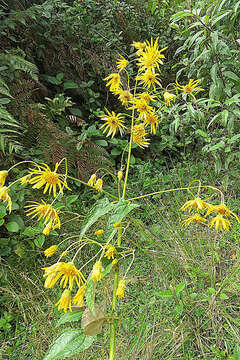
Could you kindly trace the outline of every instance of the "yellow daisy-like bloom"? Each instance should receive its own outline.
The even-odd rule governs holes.
[[[141,94],[138,94],[137,93],[136,98],[140,100],[144,100],[148,105],[150,102],[151,101],[155,101],[156,97],[157,96],[151,95],[147,92],[145,92]]]
[[[26,175],[23,177],[19,179],[19,180],[22,186],[23,185],[29,183],[29,181],[31,178],[31,174],[27,174],[29,175]]]
[[[71,291],[67,289],[62,293],[62,295],[60,299],[55,305],[56,306],[58,306],[58,310],[59,310],[63,309],[66,314],[68,307],[71,313],[72,312],[71,305]]]
[[[176,88],[184,92],[185,93],[191,95],[195,100],[195,96],[193,95],[193,91],[204,91],[204,89],[200,88],[199,88],[196,86],[200,83],[200,79],[196,80],[190,79],[188,84],[183,86],[181,85],[176,81]]]
[[[139,51],[137,51],[137,55],[141,55],[141,54],[146,48],[147,44],[144,42],[145,43],[141,42],[136,42],[134,40],[132,45]]]
[[[88,182],[88,185],[93,187],[95,185],[96,181],[96,174],[95,174],[91,175],[91,176]]]
[[[144,124],[137,124],[139,125],[134,125],[132,130],[133,138],[132,138],[134,143],[136,143],[139,147],[143,148],[148,146],[149,144],[149,139],[146,139],[146,136],[147,134],[144,127]]]
[[[103,180],[102,179],[98,179],[94,186],[94,187],[97,191],[102,192]]]
[[[168,47],[162,48],[164,49],[159,50],[158,43],[158,37],[154,43],[152,37],[150,42],[147,41],[147,45],[145,49],[140,55],[139,59],[138,60],[138,66],[139,66],[141,70],[147,69],[151,69],[152,70],[156,67],[159,71],[159,64],[163,64],[162,58],[163,59],[166,57],[161,53]]]
[[[62,186],[65,186],[68,190],[72,190],[67,186],[66,180],[65,182],[63,175],[57,173],[57,170],[59,165],[60,164],[56,163],[54,171],[52,172],[47,164],[40,165],[36,165],[41,169],[43,170],[35,169],[30,169],[29,172],[32,175],[36,175],[28,181],[31,184],[36,184],[32,187],[38,189],[45,185],[44,191],[43,193],[45,194],[49,188],[49,195],[53,189],[53,194],[55,198],[56,196],[56,190],[58,185],[60,193],[63,193],[63,189]]]
[[[107,259],[111,259],[110,258],[114,259],[114,253],[116,250],[114,246],[109,244],[106,246],[107,250],[104,255],[104,257],[107,257]]]
[[[124,296],[125,289],[126,287],[125,282],[124,280],[120,280],[118,286],[116,293],[116,294],[118,297],[119,298],[123,298]]]
[[[156,89],[156,85],[162,86],[161,85],[157,78],[159,76],[155,73],[153,73],[151,69],[149,69],[144,73],[142,74],[137,76],[136,79],[137,80],[139,80],[143,86],[149,88],[151,86],[153,86],[154,89]]]
[[[192,208],[197,208],[197,211],[201,210],[205,208],[207,208],[208,209],[210,205],[202,200],[202,199],[198,197],[192,200],[187,201],[179,210],[182,211],[186,211],[184,210],[189,209],[189,213],[191,212]]]
[[[9,188],[5,186],[5,187],[0,188],[0,200],[7,201],[8,203],[7,208],[8,206],[9,213],[11,213],[12,208],[12,204],[11,197],[9,195]]]
[[[33,218],[39,215],[38,220],[38,221],[42,219],[43,218],[44,219],[44,223],[46,226],[43,231],[43,234],[48,235],[49,235],[50,231],[55,229],[58,228],[59,230],[61,225],[60,220],[58,214],[59,214],[59,210],[55,210],[50,204],[47,204],[42,200],[43,205],[37,202],[30,202],[33,204],[25,207],[29,209],[27,211],[26,209],[27,215],[27,216],[31,216]]]
[[[206,219],[202,217],[199,213],[196,213],[192,216],[191,216],[185,220],[183,221],[183,225],[187,227],[192,223],[196,222],[199,223],[203,223],[207,221]]]
[[[213,218],[209,224],[210,229],[211,228],[214,226],[215,226],[215,230],[221,229],[220,230],[226,229],[225,230],[229,231],[231,225],[230,221],[226,218],[223,217],[223,215],[217,215],[217,216]]]
[[[56,245],[54,245],[48,248],[44,251],[44,255],[47,257],[51,257],[52,256],[57,252],[58,248],[58,246]]]
[[[95,230],[94,235],[99,236],[103,234],[104,232],[104,230],[102,229],[100,229],[96,231]]]
[[[95,282],[100,281],[102,279],[102,275],[101,270],[102,270],[102,266],[101,261],[100,263],[99,261],[95,263],[92,270],[91,279]]]
[[[103,132],[106,132],[108,129],[107,137],[111,135],[112,135],[113,138],[114,136],[119,129],[120,135],[124,134],[123,133],[126,128],[122,119],[123,117],[121,113],[120,113],[116,115],[115,112],[111,111],[113,112],[111,113],[106,109],[107,114],[101,115],[100,114],[101,121],[102,119],[105,123],[101,126],[101,128],[105,128]]]
[[[167,106],[170,106],[171,104],[172,99],[173,101],[174,95],[166,91],[166,93],[165,91],[163,95],[164,99],[164,100]]]
[[[85,285],[82,285],[78,290],[76,294],[73,299],[73,304],[80,306],[84,305],[83,304],[84,298],[86,292],[86,288],[87,289]]]
[[[128,65],[129,64],[128,60],[127,60],[122,56],[120,54],[120,58],[116,61],[117,67],[120,71],[124,70]]]
[[[150,106],[149,106],[147,102],[143,100],[136,99],[132,101],[133,106],[129,107],[129,110],[136,109],[139,113],[139,119],[146,119],[148,113],[152,112],[155,110]]]
[[[44,277],[48,277],[45,281],[44,287],[49,288],[53,287],[60,277],[62,276],[61,282],[60,283],[60,287],[61,285],[64,289],[68,284],[69,289],[72,290],[74,284],[74,280],[76,282],[78,287],[80,287],[82,282],[84,284],[86,281],[82,273],[71,263],[60,262],[48,267],[42,269],[45,271]]]
[[[111,74],[104,79],[104,81],[108,81],[106,85],[106,86],[110,86],[110,90],[111,92],[115,92],[119,90],[121,85],[121,79],[119,74],[117,73],[113,73]]]
[[[154,135],[156,134],[156,130],[159,124],[159,122],[158,115],[156,113],[152,112],[150,113],[148,113],[145,120],[144,121],[144,125],[146,126],[150,125],[151,129],[150,133]]]
[[[233,212],[224,204],[219,204],[221,205],[210,205],[209,207],[206,215],[211,214],[213,212],[215,212],[221,215],[225,215],[227,217],[235,217],[239,224],[240,222],[240,221],[237,215]]]
[[[125,90],[120,89],[118,92],[115,93],[119,95],[119,97],[118,97],[122,104],[122,105],[127,106],[133,97],[133,95],[129,92],[131,91]]]
[[[6,178],[8,175],[8,171],[4,170],[3,170],[1,171],[0,172],[0,188],[2,188],[4,186]]]

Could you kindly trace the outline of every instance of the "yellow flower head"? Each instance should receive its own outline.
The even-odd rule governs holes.
[[[92,174],[94,175],[91,175],[90,180],[89,178],[88,185],[90,186],[94,186],[96,182],[96,174]]]
[[[150,125],[151,130],[151,134],[155,135],[156,134],[156,130],[159,124],[158,115],[156,113],[152,112],[150,113],[148,113],[145,120],[144,121],[144,125],[146,126]]]
[[[122,56],[120,54],[120,58],[117,60],[116,64],[117,62],[117,68],[121,71],[125,69],[128,65],[129,64],[128,60],[127,60]]]
[[[104,232],[104,230],[102,229],[100,229],[96,231],[95,230],[94,235],[98,236],[101,236]]]
[[[119,172],[118,170],[117,176],[119,181],[121,181],[121,180],[123,176],[123,172],[120,170]]]
[[[64,186],[69,190],[70,190],[65,180],[64,179],[63,175],[57,173],[58,165],[59,167],[58,163],[56,163],[54,171],[51,171],[48,165],[47,164],[39,165],[35,165],[39,168],[43,170],[35,169],[30,169],[29,172],[32,175],[36,175],[28,181],[31,184],[36,184],[32,187],[38,189],[45,185],[44,191],[44,195],[46,193],[49,188],[49,195],[53,189],[53,194],[55,198],[56,196],[56,190],[58,185],[60,193],[63,193],[63,189],[62,186]]]
[[[157,78],[159,76],[155,73],[151,71],[153,70],[149,69],[147,71],[142,74],[137,76],[136,79],[137,80],[139,80],[143,86],[149,88],[151,86],[153,86],[154,89],[156,89],[156,85],[162,86],[161,85]]]
[[[163,64],[162,58],[163,59],[166,57],[161,53],[168,47],[162,48],[164,49],[159,50],[158,43],[158,37],[154,43],[152,37],[150,42],[147,41],[147,45],[145,49],[140,55],[139,59],[138,60],[138,66],[139,66],[141,70],[148,69],[152,70],[156,67],[159,71],[159,64]]]
[[[108,81],[106,85],[106,86],[110,86],[110,91],[113,92],[118,91],[121,85],[121,79],[119,74],[117,73],[113,73],[111,74],[104,79],[104,81]]]
[[[133,142],[137,144],[139,147],[143,148],[148,146],[149,144],[149,139],[146,139],[146,136],[147,134],[144,127],[144,124],[137,124],[139,125],[134,125],[132,130]]]
[[[60,299],[55,305],[56,306],[58,306],[58,310],[59,310],[63,309],[66,314],[68,307],[71,313],[72,312],[71,305],[71,291],[67,289],[62,293],[62,295]]]
[[[83,305],[84,295],[85,297],[86,289],[87,289],[85,285],[82,285],[78,290],[76,294],[73,299],[73,303],[76,305],[81,306]]]
[[[136,94],[136,98],[140,100],[144,100],[148,105],[150,102],[151,101],[155,101],[156,97],[157,96],[151,95],[147,92],[145,92],[137,95]]]
[[[119,298],[123,298],[124,297],[125,287],[126,287],[125,282],[124,280],[120,280],[118,286],[116,293],[116,294]]]
[[[116,250],[114,246],[109,244],[106,246],[107,250],[104,255],[104,257],[107,257],[107,259],[114,258],[114,253]]]
[[[101,115],[100,114],[101,121],[102,119],[105,123],[101,126],[101,128],[105,128],[103,132],[106,132],[108,129],[107,137],[111,135],[112,135],[113,138],[114,136],[119,129],[120,135],[124,134],[123,133],[125,128],[123,120],[122,121],[123,117],[121,113],[120,113],[116,115],[115,112],[111,111],[113,112],[111,113],[106,109],[107,114]]]
[[[183,225],[187,227],[192,223],[196,222],[199,223],[203,223],[207,221],[206,219],[202,217],[199,213],[195,213],[194,215],[189,217],[185,220],[183,221]]]
[[[9,193],[9,188],[5,186],[5,187],[0,188],[0,200],[7,201],[8,203],[8,208],[10,214],[12,209],[12,205],[11,196],[10,198],[8,191]]]
[[[171,104],[172,99],[173,101],[174,95],[166,91],[166,93],[165,91],[163,95],[164,99],[164,100],[167,106],[170,106]]]
[[[98,179],[97,182],[96,182],[94,187],[97,191],[102,192],[103,180],[102,179]]]
[[[26,209],[27,215],[27,216],[31,216],[32,214],[32,218],[39,216],[38,221],[42,219],[43,217],[44,221],[45,226],[46,225],[43,231],[43,234],[48,235],[49,235],[50,231],[55,229],[58,228],[60,229],[61,224],[60,221],[58,214],[59,214],[59,210],[55,210],[50,204],[46,204],[42,199],[42,204],[41,204],[37,202],[32,202],[32,205],[29,205],[25,207],[29,209],[27,211]]]
[[[146,48],[147,44],[144,42],[145,43],[141,42],[137,42],[133,41],[133,45],[138,51],[137,50],[137,55],[141,55],[141,54]]]
[[[92,270],[91,279],[95,282],[100,281],[102,279],[102,275],[101,270],[102,270],[102,266],[101,261],[100,263],[99,261],[95,263]]]
[[[120,226],[120,222],[115,222],[113,226],[114,228],[118,228]]]
[[[220,230],[226,229],[225,230],[229,231],[231,225],[230,221],[226,218],[223,217],[223,215],[217,215],[217,216],[213,218],[209,224],[210,229],[211,228],[215,225],[215,230],[221,229]]]
[[[27,174],[29,175],[26,175],[23,177],[19,179],[19,180],[22,186],[23,185],[29,183],[30,177],[31,179],[31,174]]]
[[[182,211],[186,211],[184,210],[189,209],[189,213],[191,212],[192,208],[197,208],[197,211],[201,210],[205,208],[207,208],[208,209],[210,205],[202,200],[202,199],[198,197],[192,200],[187,201],[179,210]]]
[[[114,259],[112,262],[112,265],[116,265],[118,263],[118,259]]]
[[[1,171],[0,172],[0,188],[2,188],[4,186],[6,178],[8,175],[8,171],[4,170],[3,170]]]
[[[188,84],[183,86],[181,85],[176,81],[176,88],[184,92],[185,93],[191,95],[195,100],[195,96],[193,95],[193,91],[202,91],[205,89],[199,88],[196,86],[200,83],[200,79],[196,80],[190,79]]]
[[[44,251],[44,255],[47,257],[51,257],[52,256],[57,252],[58,248],[58,246],[56,245],[54,245],[48,248]]]
[[[215,212],[221,215],[223,215],[227,217],[235,217],[239,224],[240,222],[240,221],[237,215],[233,212],[224,204],[219,204],[221,205],[210,205],[208,209],[208,211],[206,215],[211,214],[213,212]]]
[[[118,97],[122,104],[122,105],[127,106],[132,98],[134,96],[129,92],[131,91],[120,89],[116,94],[120,96]]]
[[[134,99],[132,102],[133,105],[130,108],[129,106],[129,110],[134,109],[136,109],[138,111],[139,115],[139,119],[146,119],[148,113],[152,112],[155,110],[150,106],[149,106],[148,102],[147,102],[143,100],[138,99]]]
[[[42,269],[46,271],[45,272],[44,277],[48,277],[45,281],[44,287],[49,288],[53,287],[60,277],[62,276],[61,282],[60,283],[60,287],[61,285],[64,289],[68,284],[69,289],[72,290],[74,284],[74,280],[80,288],[82,282],[84,284],[86,281],[82,273],[71,263],[60,262],[48,267]]]

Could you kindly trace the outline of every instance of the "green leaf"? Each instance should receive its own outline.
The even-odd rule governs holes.
[[[112,149],[111,151],[111,155],[116,156],[120,155],[122,151],[119,149]]]
[[[229,145],[230,144],[233,144],[234,143],[240,138],[240,134],[237,134],[232,137],[227,141]]]
[[[12,214],[8,217],[9,222],[16,222],[18,225],[20,230],[22,230],[24,227],[24,222],[21,216],[20,215]]]
[[[92,344],[96,338],[95,336],[85,336],[82,330],[69,329],[66,331],[55,340],[47,355],[45,356],[43,360],[47,360],[62,359],[73,356],[77,354],[81,351],[88,349]]]
[[[102,271],[102,276],[104,277],[109,273],[111,272],[112,268],[112,263],[108,264],[106,268]]]
[[[226,300],[230,298],[224,293],[221,293],[219,296],[219,298],[222,300]]]
[[[223,140],[218,143],[214,145],[209,148],[209,151],[215,151],[219,149],[224,147],[225,146],[225,142]]]
[[[102,139],[103,140],[100,139],[98,140],[93,141],[98,145],[105,147],[108,146],[108,142],[107,141]]]
[[[6,216],[7,213],[6,208],[4,205],[0,205],[0,218],[4,218],[2,217]]]
[[[210,74],[213,81],[216,82],[217,77],[218,65],[217,63],[213,65],[210,71]]]
[[[87,304],[88,307],[93,314],[94,312],[94,300],[93,289],[94,283],[92,279],[90,279],[87,284],[87,288],[86,292],[85,297]]]
[[[164,290],[157,293],[157,295],[161,298],[172,298],[173,296],[173,294],[171,290]]]
[[[78,88],[78,84],[72,81],[67,81],[65,82],[64,83],[64,90],[69,89]]]
[[[75,322],[81,320],[83,312],[84,311],[73,311],[75,312],[70,312],[63,314],[59,320],[56,325],[57,327],[67,322]]]
[[[178,285],[177,285],[175,289],[176,295],[178,295],[183,291],[186,286],[186,284],[187,283],[183,282],[181,283]]]
[[[5,222],[4,219],[1,218],[0,221],[0,225],[1,227],[4,223]]]
[[[240,82],[240,78],[234,73],[231,71],[227,71],[223,72],[224,75],[225,76],[230,79],[237,82]]]
[[[13,221],[12,221],[6,224],[7,231],[8,230],[10,232],[17,232],[21,229],[20,228],[17,222]]]
[[[35,229],[29,226],[30,227],[26,227],[23,233],[23,235],[29,237],[34,237],[37,233],[38,235],[38,230]]]
[[[66,200],[66,205],[70,205],[71,204],[77,200],[79,196],[77,195],[71,195],[67,197]]]
[[[39,235],[35,240],[34,238],[34,243],[37,247],[42,248],[43,245],[45,241],[45,236],[43,235]]]
[[[71,108],[70,110],[71,114],[77,116],[82,117],[82,111],[80,109],[76,108]]]

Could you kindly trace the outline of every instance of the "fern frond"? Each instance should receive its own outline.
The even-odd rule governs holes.
[[[5,64],[9,66],[9,63],[14,69],[15,70],[20,70],[29,74],[33,80],[39,81],[38,80],[38,75],[37,77],[38,71],[38,69],[36,65],[28,61],[21,56],[15,55],[8,53],[1,53],[0,56],[0,62],[1,64]]]
[[[9,124],[9,125],[13,125],[14,127],[13,123],[18,124],[19,128],[20,126],[17,121],[17,120],[13,118],[13,117],[4,107],[0,106],[0,119],[8,120]]]

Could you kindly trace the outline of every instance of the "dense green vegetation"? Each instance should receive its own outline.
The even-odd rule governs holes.
[[[239,182],[240,138],[240,59],[239,54],[240,40],[240,2],[232,0],[197,1],[167,0],[82,0],[76,1],[46,0],[11,0],[0,4],[0,171],[12,168],[6,181],[7,184],[27,174],[28,161],[48,164],[51,169],[65,157],[68,163],[68,174],[85,183],[100,167],[99,178],[107,171],[117,174],[122,160],[127,161],[128,136],[105,137],[100,117],[105,108],[124,113],[124,108],[106,86],[105,78],[116,71],[116,61],[120,54],[132,60],[135,52],[133,42],[158,38],[160,48],[166,47],[164,65],[161,69],[161,87],[154,107],[161,120],[149,146],[143,149],[133,145],[130,161],[127,199],[166,189],[187,187],[192,182],[200,179],[202,184],[216,187],[224,193],[226,205],[239,216],[240,194]],[[117,316],[116,358],[124,360],[171,359],[206,360],[221,359],[240,360],[239,271],[239,224],[236,220],[229,231],[217,231],[201,224],[193,224],[188,228],[182,226],[183,216],[179,209],[192,195],[187,191],[167,193],[137,200],[138,208],[124,218],[124,246],[135,249],[134,261],[127,275],[126,295],[118,301]],[[43,192],[18,182],[11,186],[12,212],[8,211],[7,202],[0,202],[0,359],[44,359],[54,340],[68,329],[81,328],[81,323],[73,311],[77,321],[68,322],[54,305],[62,294],[61,288],[45,289],[42,268],[53,264],[52,258],[46,259],[43,250],[66,239],[71,246],[71,236],[79,234],[93,206],[104,195],[86,188],[80,182],[67,180],[72,191],[59,196],[56,203],[57,208],[65,211],[61,221],[61,229],[52,230],[49,236],[43,234],[44,224],[26,216],[27,201],[41,201]],[[102,332],[98,334],[92,346],[70,359],[108,360],[109,344],[109,324],[104,324]],[[104,278],[103,285],[98,287],[97,302],[107,315],[111,313],[113,273],[109,271]],[[195,94],[196,98],[182,95],[174,83],[187,84],[190,79],[200,80],[199,87],[205,89]],[[98,229],[107,227],[108,219],[99,217],[87,234],[91,236]],[[97,248],[84,248],[79,257],[79,263],[94,256]],[[170,106],[164,104],[163,92],[173,90],[177,93]],[[127,271],[131,262],[127,257],[121,264],[120,277]],[[108,194],[113,191],[112,181],[104,177],[104,189]],[[202,198],[213,199],[212,189],[204,189]],[[137,69],[131,61],[128,74],[132,76]],[[62,163],[58,169],[62,174],[66,170]],[[46,194],[44,201],[51,202],[51,197]],[[112,262],[104,259],[105,268]],[[64,261],[71,261],[71,256],[67,255]],[[13,166],[22,161],[21,166]]]

